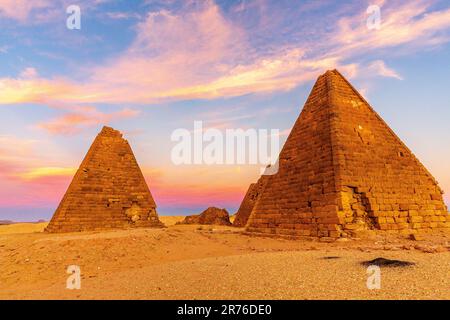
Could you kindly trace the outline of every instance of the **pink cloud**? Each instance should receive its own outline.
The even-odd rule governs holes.
[[[193,186],[188,184],[179,186],[163,187],[154,184],[151,188],[153,195],[159,206],[163,205],[166,206],[185,207],[214,206],[238,206],[246,192],[242,187],[219,187]]]
[[[84,128],[96,126],[100,124],[104,125],[116,120],[135,117],[141,112],[137,110],[126,108],[116,112],[108,113],[99,112],[95,107],[74,107],[75,111],[67,113],[55,119],[37,125],[38,127],[47,131],[52,134],[61,134],[68,135],[77,133],[83,130]]]
[[[348,55],[356,55],[376,49],[395,47],[402,45],[407,46],[410,50],[414,48],[425,48],[431,45],[438,45],[449,41],[448,32],[450,25],[450,9],[432,12],[427,12],[432,2],[420,1],[387,2],[383,5],[384,1],[380,2],[381,8],[381,28],[377,30],[369,30],[365,23],[367,16],[365,12],[361,14],[341,19],[338,23],[338,31],[335,35],[336,42],[342,46],[335,51]],[[447,36],[442,35],[442,31],[447,31]]]
[[[38,73],[36,69],[32,67],[28,67],[23,70],[20,75],[19,78],[26,79],[31,79],[36,78],[38,77]]]
[[[210,206],[233,207],[239,206],[245,192],[240,189],[237,190],[233,188],[225,188],[213,190],[205,188],[196,190],[180,188],[181,189],[169,188],[163,189],[153,188],[152,192],[159,206],[163,205],[169,207],[197,207],[204,206],[205,208]]]
[[[367,69],[368,72],[369,70],[370,75],[378,75],[378,76],[394,78],[399,80],[403,80],[403,78],[394,70],[386,66],[385,62],[381,60],[377,60],[371,63],[370,63]]]
[[[234,21],[226,18],[217,5],[212,0],[202,2],[196,6],[187,5],[179,12],[166,11],[150,12],[136,27],[136,37],[128,49],[118,56],[89,71],[89,76],[82,84],[68,79],[47,79],[38,77],[6,78],[0,79],[1,92],[0,103],[7,104],[26,102],[44,103],[55,102],[76,103],[152,103],[167,100],[198,99],[208,99],[237,96],[250,93],[262,93],[290,90],[303,83],[311,80],[326,69],[339,68],[349,78],[361,76],[361,70],[371,71],[380,76],[401,79],[399,74],[380,60],[368,64],[344,62],[377,50],[395,47],[408,48],[404,55],[414,49],[424,49],[450,41],[448,33],[450,26],[450,9],[430,12],[431,4],[424,1],[415,1],[388,3],[378,2],[382,7],[382,24],[380,30],[369,30],[366,26],[367,15],[365,11],[340,19],[335,30],[319,35],[317,41],[282,45],[270,50],[258,50],[250,45],[250,33]],[[66,122],[83,120],[72,115]],[[394,54],[402,54],[402,50],[396,50]],[[267,3],[262,10],[267,14]],[[242,8],[236,8],[237,12],[242,12]]]
[[[19,179],[15,180],[9,180],[7,185],[0,183],[0,206],[10,207],[12,206],[21,207],[25,206],[40,207],[56,206],[61,199],[71,180],[71,176],[51,176],[47,177],[42,177],[39,179],[28,181],[23,181]]]
[[[130,48],[120,57],[95,70],[92,79],[99,91],[103,91],[109,87],[115,88],[114,97],[110,95],[104,99],[118,99],[131,88],[132,94],[125,95],[134,100],[149,102],[170,97],[175,93],[171,92],[177,88],[184,88],[209,82],[218,77],[229,67],[225,64],[231,59],[237,59],[246,47],[243,31],[226,20],[222,15],[218,6],[211,1],[206,1],[195,8],[188,8],[181,14],[163,11],[149,13],[144,21],[139,23],[136,28],[137,36]]]
[[[0,97],[0,103],[41,102],[50,100],[87,103],[102,102],[119,103],[123,102],[146,103],[170,99],[214,98],[224,96],[234,96],[254,92],[267,92],[291,89],[300,83],[312,79],[322,70],[340,65],[337,57],[330,57],[306,59],[304,49],[281,48],[279,52],[266,56],[254,55],[247,41],[245,31],[224,18],[218,6],[212,1],[206,1],[179,14],[166,11],[149,13],[146,19],[138,24],[136,28],[137,36],[130,48],[118,58],[94,69],[87,84],[78,84],[66,79],[0,79],[0,84],[4,89],[5,94]]]
[[[4,179],[9,177],[29,166],[29,163],[35,160],[34,147],[36,141],[31,139],[20,139],[16,137],[8,135],[0,135],[0,176]]]
[[[65,168],[45,168],[40,166],[47,165],[52,162],[41,154],[50,154],[54,156],[55,152],[45,152],[51,150],[47,144],[40,141],[28,139],[23,139],[12,136],[0,135],[0,206],[25,206],[32,205],[37,207],[55,203],[67,187],[70,177],[69,170]],[[41,150],[40,155],[35,150]]]
[[[47,0],[0,0],[0,16],[2,16],[23,22],[27,20],[30,14],[33,10],[46,8],[50,6],[51,1]]]
[[[228,166],[224,167],[220,166],[176,166],[166,165],[165,167],[153,168],[152,169],[144,168],[143,171],[147,181],[155,200],[159,206],[191,207],[208,206],[238,206],[242,200],[249,185],[258,179],[259,167],[242,169],[236,166]]]

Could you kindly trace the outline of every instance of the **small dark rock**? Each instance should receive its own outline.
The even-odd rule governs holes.
[[[397,260],[393,260],[387,259],[381,257],[373,260],[362,262],[362,265],[367,266],[374,265],[378,266],[391,267],[404,267],[411,266],[415,265],[415,263],[406,261]]]

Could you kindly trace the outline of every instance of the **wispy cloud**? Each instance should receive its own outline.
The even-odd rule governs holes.
[[[46,158],[43,154],[48,154],[53,156],[55,152],[49,152],[49,146],[41,141],[30,139],[25,139],[10,135],[0,135],[0,206],[32,206],[36,207],[56,203],[68,185],[73,168],[55,167],[46,167],[42,165],[45,163],[51,163],[52,161]],[[41,150],[40,154],[37,150]]]
[[[32,12],[33,11],[50,7],[52,1],[48,0],[0,0],[0,16],[20,21],[21,22],[25,22],[29,17]]]
[[[36,69],[32,67],[27,67],[29,68],[25,68],[21,73],[19,77],[22,79],[34,79],[38,77],[38,73]]]
[[[69,79],[23,78],[0,78],[0,86],[4,93],[0,98],[0,103],[7,103],[62,101],[72,103],[152,103],[166,100],[203,99],[238,96],[250,93],[261,93],[290,90],[303,83],[312,80],[325,69],[338,68],[349,77],[359,76],[361,70],[368,70],[380,76],[402,79],[398,72],[389,67],[380,59],[370,62],[365,61],[370,54],[379,50],[397,47],[396,54],[408,53],[412,50],[426,49],[450,41],[450,9],[431,11],[431,3],[424,1],[391,2],[382,4],[382,25],[380,30],[368,30],[365,22],[367,18],[365,10],[343,17],[334,17],[334,27],[325,32],[319,33],[313,41],[307,37],[303,44],[284,42],[269,49],[256,48],[250,40],[254,31],[246,29],[231,19],[212,0],[184,6],[183,10],[150,12],[136,27],[136,37],[128,49],[118,56],[93,69],[82,84]],[[265,23],[259,23],[258,28],[266,28]],[[234,12],[245,10],[237,8]]]
[[[420,1],[413,1],[386,2],[382,7],[382,13],[381,28],[378,30],[368,30],[363,15],[358,14],[340,19],[337,24],[339,28],[334,37],[340,46],[336,48],[336,53],[344,54],[348,56],[353,56],[366,53],[378,49],[383,49],[401,46],[408,49],[409,54],[414,48],[415,50],[427,48],[431,45],[434,46],[450,41],[450,8],[439,10],[441,11],[429,11],[433,1]]]
[[[76,107],[70,107],[73,111],[66,113],[61,116],[43,123],[38,123],[38,127],[47,131],[52,134],[58,134],[69,135],[78,133],[84,129],[87,128],[99,125],[99,124],[104,125],[116,120],[136,117],[140,112],[137,110],[126,108],[116,112],[106,113],[98,111],[95,107],[89,106],[81,106]]]
[[[82,13],[87,14],[91,14],[104,4],[112,0],[79,0],[75,1],[69,0],[0,0],[0,18],[4,18],[1,20],[11,20],[21,25],[37,25],[53,23],[63,23],[66,16],[66,8],[72,5],[78,5],[82,9]]]
[[[389,77],[394,78],[399,80],[403,80],[403,78],[394,70],[386,66],[385,62],[381,60],[377,60],[369,64],[368,68],[366,69],[368,70],[370,74],[385,77]]]
[[[18,174],[16,176],[24,180],[28,181],[51,177],[70,177],[74,175],[77,169],[75,168],[50,167],[37,167],[39,168],[34,168]]]
[[[141,18],[141,15],[137,13],[133,12],[108,12],[107,11],[106,16],[111,19],[122,20],[133,19],[137,19]]]
[[[32,139],[21,139],[11,135],[0,135],[0,175],[7,175],[13,173],[26,166],[31,161],[33,161],[34,153],[34,146],[36,141]]]
[[[9,78],[0,79],[0,88],[2,92],[0,99],[1,104],[35,103],[45,103],[48,101],[56,101],[74,99],[79,99],[83,97],[77,86],[62,79],[46,79],[42,78],[32,79],[19,78],[15,79]]]

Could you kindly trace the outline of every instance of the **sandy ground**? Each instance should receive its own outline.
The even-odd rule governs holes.
[[[6,225],[0,225],[0,235],[11,234],[31,233],[38,232],[42,232],[47,225],[47,222],[43,223],[21,223]]]
[[[18,223],[6,225],[0,225],[0,235],[11,234],[19,234],[28,233],[43,232],[48,223],[49,222],[43,222],[41,223]],[[183,216],[159,216],[160,220],[167,226],[172,226],[181,221],[186,217]]]
[[[224,227],[174,226],[181,217],[160,217],[169,227],[165,229],[138,229],[91,233],[49,234],[41,233],[46,224],[21,224],[0,227],[0,299],[450,299],[450,235],[427,237],[422,241],[380,237],[371,241],[355,240],[331,243],[252,237],[241,234],[242,229]],[[367,269],[360,263],[379,257],[406,260],[417,264],[404,268],[381,268],[381,290],[371,290],[367,288]],[[67,270],[68,265],[78,265],[81,269],[81,290],[66,290]]]

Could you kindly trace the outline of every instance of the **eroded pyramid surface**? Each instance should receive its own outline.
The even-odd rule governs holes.
[[[247,232],[277,235],[327,237],[337,238],[361,230],[382,230],[405,233],[426,232],[435,229],[449,229],[450,218],[442,197],[443,193],[434,178],[365,100],[337,70],[332,70],[319,77],[280,154],[278,173],[270,177],[250,216],[247,226]]]
[[[159,220],[156,210],[156,205],[128,141],[123,138],[120,132],[105,126],[96,138],[77,172],[46,230],[48,232],[69,232],[136,227],[164,227]]]

